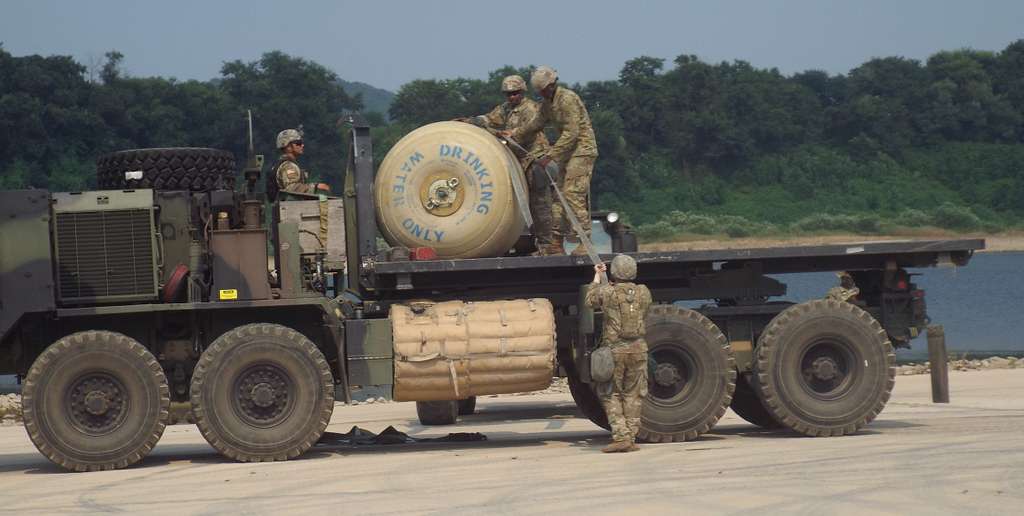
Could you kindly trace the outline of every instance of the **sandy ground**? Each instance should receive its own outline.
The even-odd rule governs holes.
[[[608,435],[577,415],[571,400],[564,393],[479,399],[479,412],[453,427],[421,427],[416,423],[413,403],[337,407],[329,431],[346,432],[353,424],[378,432],[390,424],[415,436],[439,436],[451,431],[484,432],[488,442],[318,447],[300,459],[282,463],[244,464],[226,461],[207,446],[193,425],[170,426],[159,446],[140,464],[125,470],[79,474],[62,472],[36,452],[21,427],[0,427],[0,511],[21,514],[119,512],[169,514],[347,513],[352,514],[430,513],[460,514],[581,513],[768,513],[1013,514],[1024,504],[1024,397],[1024,370],[951,372],[952,404],[938,405],[930,402],[929,376],[898,377],[893,399],[877,420],[856,435],[837,438],[804,438],[782,431],[761,431],[728,412],[713,432],[694,442],[647,445],[638,453],[609,455],[598,452]]]
[[[806,236],[787,238],[748,238],[691,240],[645,244],[640,246],[640,251],[659,251],[692,250],[777,247],[803,245],[820,245],[870,241],[904,240],[967,239],[980,238],[986,240],[986,252],[1024,251],[1024,234],[977,235],[919,234],[886,236],[849,234],[844,235]]]

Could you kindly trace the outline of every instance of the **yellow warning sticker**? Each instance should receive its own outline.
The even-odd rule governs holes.
[[[219,291],[219,300],[237,300],[238,296],[238,291],[235,289],[223,289]]]

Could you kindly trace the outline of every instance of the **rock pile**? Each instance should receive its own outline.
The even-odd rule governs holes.
[[[551,385],[547,388],[543,390],[518,393],[494,395],[490,395],[487,397],[514,396],[525,396],[543,394],[548,394],[569,393],[567,378],[557,377],[552,379]]]
[[[568,383],[567,379],[562,377],[557,377],[559,378],[554,378],[550,386],[545,390],[536,392],[536,394],[546,394],[565,393],[569,393]]]
[[[948,362],[949,370],[964,371],[982,370],[993,369],[1013,369],[1020,368],[1024,369],[1024,359],[1013,357],[993,357],[984,359],[953,359]],[[930,362],[919,363],[911,363],[897,367],[897,375],[907,375],[930,374]]]
[[[21,423],[22,419],[21,396],[17,394],[0,395],[0,425],[7,426]]]
[[[361,405],[376,404],[391,403],[391,401],[382,396],[377,397],[370,396],[362,400],[353,399],[351,405]],[[340,402],[340,403],[344,405],[344,402]]]

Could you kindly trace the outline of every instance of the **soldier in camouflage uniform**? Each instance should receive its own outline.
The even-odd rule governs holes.
[[[539,114],[523,126],[510,132],[510,137],[520,142],[525,135],[542,130],[546,125],[552,125],[559,133],[558,139],[535,163],[543,168],[551,161],[556,162],[563,174],[558,179],[558,187],[589,238],[591,228],[589,199],[591,176],[598,153],[596,141],[589,116],[584,103],[576,93],[558,84],[556,70],[546,66],[540,66],[531,75],[531,85],[543,98]],[[565,254],[561,244],[567,234],[572,235],[568,240],[575,241],[570,225],[565,219],[561,203],[555,201],[552,205],[553,224],[551,240],[555,243],[547,250],[547,254]],[[579,255],[586,254],[584,247],[580,244],[572,253]]]
[[[546,153],[549,143],[541,128],[530,131],[519,132],[514,140],[529,153],[525,155],[517,155],[528,182],[530,190],[529,204],[534,223],[532,231],[537,240],[538,255],[553,248],[552,231],[552,204],[551,191],[543,171],[531,169],[535,160]],[[497,106],[489,113],[462,120],[495,132],[509,133],[524,126],[529,121],[539,115],[540,103],[525,96],[526,84],[523,78],[518,75],[511,75],[503,79],[501,87],[502,91],[507,97],[507,101]]]
[[[319,198],[320,231],[319,238],[321,247],[326,248],[326,243],[328,228],[328,213],[326,197],[317,194],[330,192],[330,186],[324,183],[308,183],[308,172],[301,169],[297,163],[297,158],[304,153],[305,146],[300,131],[296,129],[286,129],[278,133],[276,140],[277,147],[282,153],[275,168],[273,185],[268,182],[267,189],[268,199],[272,202],[279,199],[286,200],[290,197],[307,198]],[[287,194],[301,194],[296,196],[291,196]]]
[[[652,303],[652,297],[646,286],[631,282],[636,276],[636,262],[628,255],[617,255],[611,263],[612,284],[600,284],[600,274],[605,268],[604,264],[595,265],[594,285],[587,292],[585,300],[587,306],[604,311],[601,345],[611,347],[614,359],[614,374],[609,382],[598,385],[597,389],[612,429],[613,442],[601,451],[608,453],[634,451],[638,449],[635,440],[640,426],[642,406],[647,395],[648,384],[647,373],[647,344],[645,338],[645,320],[648,309]]]
[[[330,186],[323,183],[308,183],[308,173],[302,170],[297,163],[297,158],[303,154],[305,148],[301,133],[295,129],[285,129],[278,134],[276,140],[277,148],[282,152],[275,170],[277,192],[295,193],[311,195],[316,195],[319,191],[330,192]]]
[[[826,299],[834,299],[840,301],[846,302],[856,298],[860,292],[851,275],[846,271],[841,271],[836,274],[839,280],[839,285],[834,287],[830,288],[826,294]]]

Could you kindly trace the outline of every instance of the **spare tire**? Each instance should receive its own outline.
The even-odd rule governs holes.
[[[516,157],[490,133],[473,125],[457,122],[438,122],[415,129],[396,143],[380,165],[374,183],[374,193],[380,230],[391,245],[407,247],[432,247],[441,258],[473,258],[505,255],[514,245],[526,225],[516,200],[512,180],[525,184],[525,178]]]
[[[97,186],[101,189],[131,189],[150,188],[158,190],[170,190],[207,191],[215,189],[233,189],[235,184],[235,158],[231,152],[209,148],[155,148],[126,150],[100,156],[97,160]],[[141,172],[141,179],[125,179],[126,172]]]

